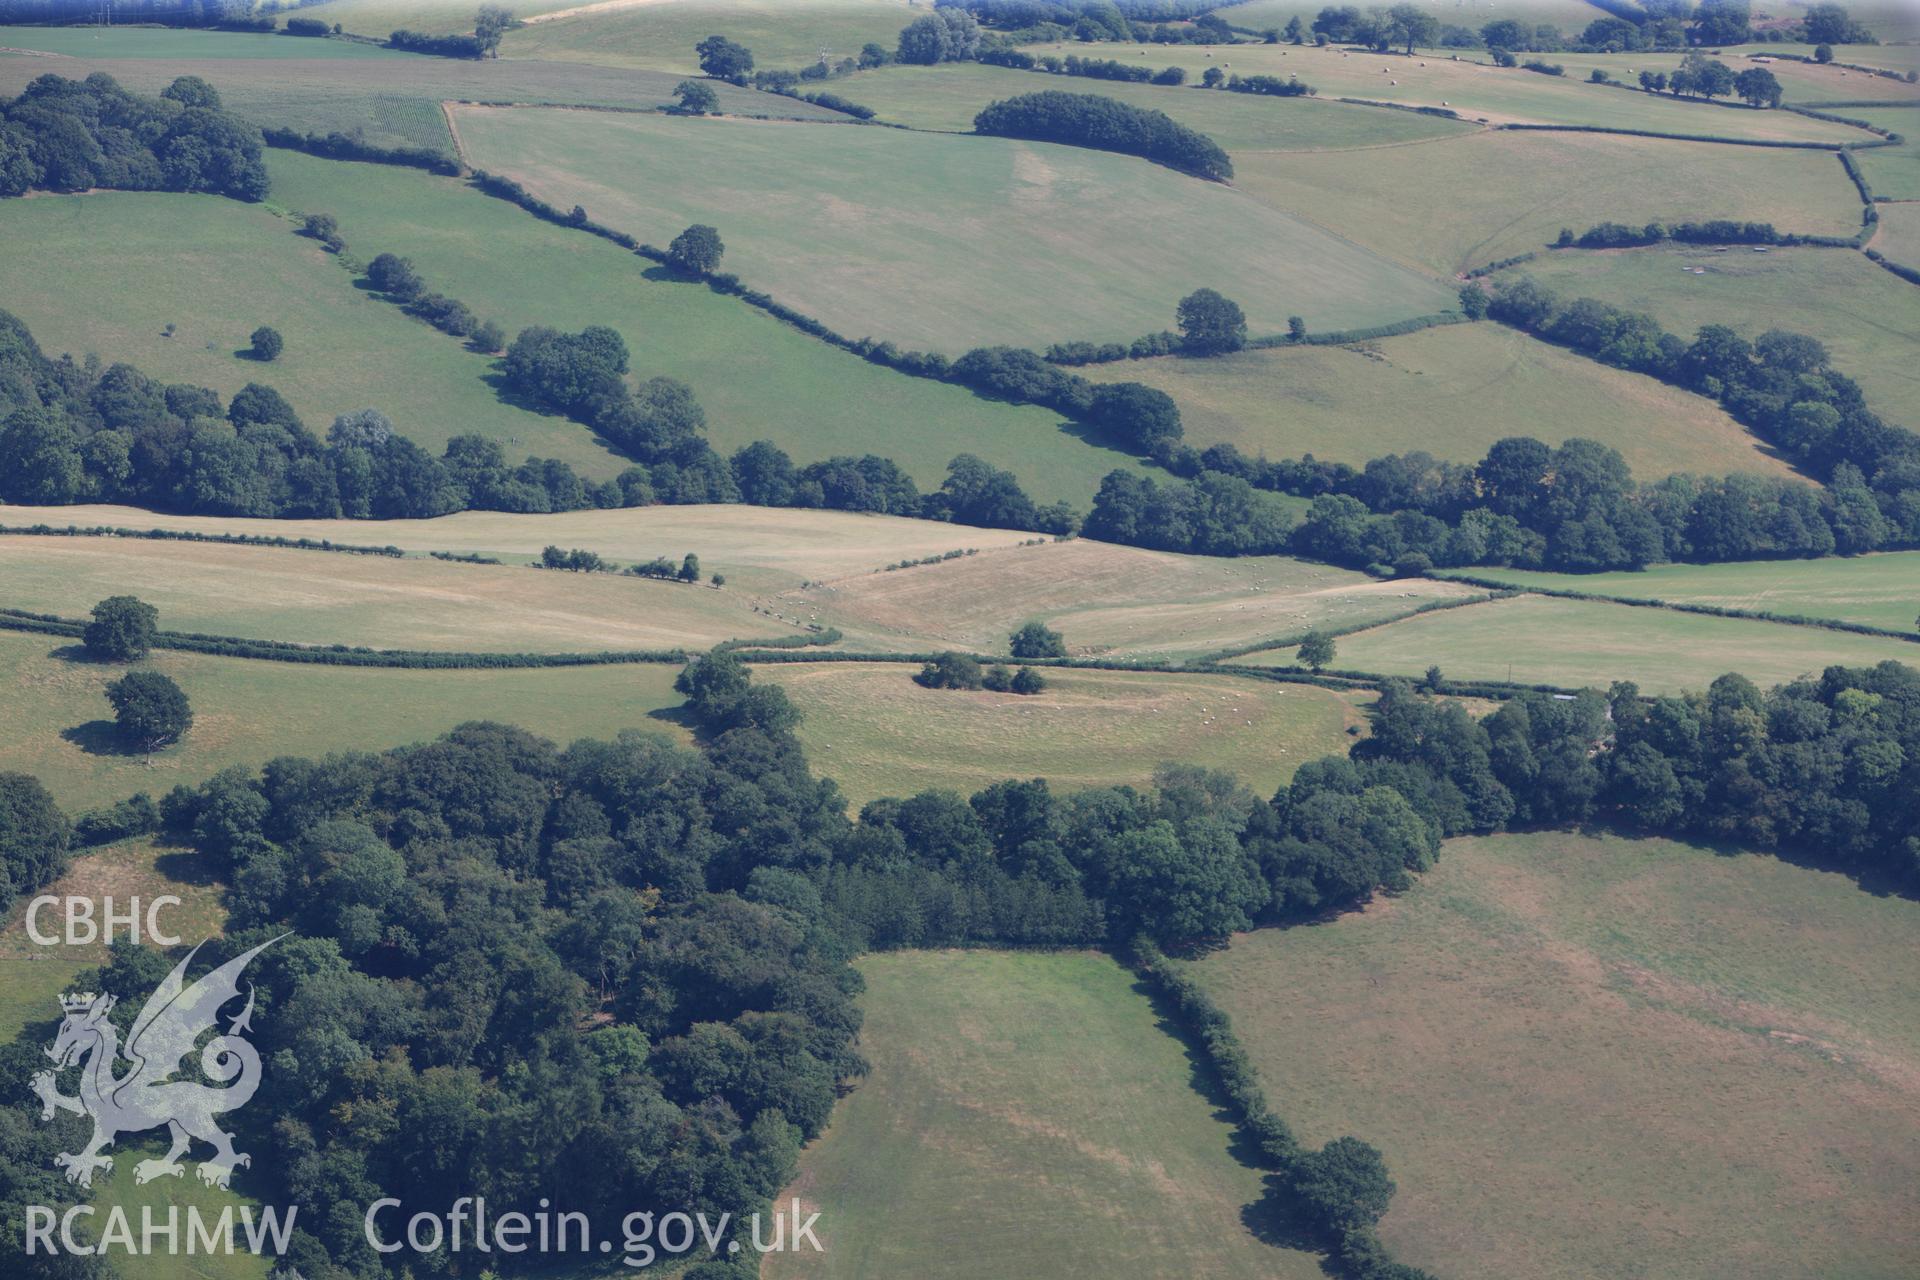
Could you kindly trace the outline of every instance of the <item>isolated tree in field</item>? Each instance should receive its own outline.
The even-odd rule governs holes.
[[[1309,1208],[1315,1218],[1336,1232],[1374,1225],[1386,1211],[1396,1188],[1379,1151],[1358,1138],[1343,1137],[1332,1141],[1319,1151],[1296,1157],[1292,1180],[1292,1193]]]
[[[193,717],[187,696],[171,678],[154,671],[133,671],[108,685],[105,693],[115,712],[116,729],[122,740],[148,754],[177,741],[191,728]]]
[[[90,621],[83,634],[84,647],[91,656],[107,661],[126,662],[144,658],[150,651],[157,629],[157,609],[130,594],[105,598],[93,607]]]
[[[706,275],[718,270],[724,251],[724,245],[716,228],[702,224],[693,224],[676,236],[669,246],[668,257],[674,266],[693,274]]]
[[[702,71],[715,78],[743,83],[754,68],[754,60],[750,50],[745,46],[719,35],[711,35],[694,46]]]
[[[1752,68],[1738,73],[1734,79],[1734,91],[1742,100],[1755,107],[1774,108],[1779,106],[1783,97],[1782,86],[1770,70],[1763,68]]]
[[[474,34],[482,49],[488,56],[497,57],[499,44],[504,33],[516,24],[512,11],[497,5],[482,5],[476,14]]]
[[[1063,636],[1058,632],[1037,621],[1030,621],[1010,635],[1010,652],[1014,657],[1027,659],[1060,658],[1068,656]]]
[[[270,362],[277,358],[284,348],[284,342],[278,331],[268,326],[260,326],[250,334],[250,350],[254,359],[264,362]]]
[[[1202,288],[1186,296],[1178,304],[1177,321],[1187,350],[1203,354],[1237,351],[1244,347],[1247,335],[1246,319],[1239,305],[1211,288]]]
[[[1336,647],[1334,637],[1323,631],[1315,631],[1310,633],[1299,646],[1298,654],[1299,660],[1318,672],[1332,662],[1336,655]]]
[[[679,100],[676,110],[682,114],[703,115],[716,113],[719,103],[718,95],[710,85],[701,81],[689,79],[681,81],[674,90]]]

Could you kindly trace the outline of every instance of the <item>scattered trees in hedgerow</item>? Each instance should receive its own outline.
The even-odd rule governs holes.
[[[151,650],[157,631],[158,613],[155,607],[128,594],[105,598],[93,607],[90,620],[83,634],[83,645],[90,656],[102,661],[129,662],[145,658]]]
[[[1015,658],[1034,659],[1063,658],[1068,655],[1063,635],[1038,621],[1030,621],[1012,633],[1009,639],[1009,651]]]
[[[706,224],[692,224],[677,235],[670,243],[667,255],[670,262],[680,270],[697,275],[708,275],[718,270],[724,253],[724,245],[717,229]]]
[[[1177,320],[1185,350],[1195,354],[1210,355],[1240,350],[1246,345],[1247,325],[1244,313],[1238,304],[1211,288],[1201,288],[1181,299],[1177,308]]]
[[[924,687],[932,689],[978,690],[983,688],[984,674],[980,661],[970,655],[955,651],[946,651],[929,660],[914,677],[915,681]]]
[[[1161,112],[1132,106],[1107,97],[1050,90],[993,102],[975,116],[973,129],[978,134],[1048,141],[1139,156],[1192,175],[1216,181],[1231,179],[1234,170],[1227,153],[1207,136],[1178,123]]]
[[[193,717],[187,696],[171,678],[159,672],[135,670],[110,683],[104,693],[114,709],[116,732],[124,743],[149,755],[180,740],[192,726]]]

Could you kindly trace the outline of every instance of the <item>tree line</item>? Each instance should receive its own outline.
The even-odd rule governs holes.
[[[36,189],[73,193],[97,188],[212,193],[247,201],[263,200],[270,187],[258,128],[223,110],[218,92],[199,76],[180,76],[154,98],[129,93],[106,73],[94,73],[81,82],[46,73],[32,80],[18,97],[0,102],[0,197],[19,196]]]

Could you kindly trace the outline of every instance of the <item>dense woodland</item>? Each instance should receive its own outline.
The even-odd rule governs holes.
[[[852,956],[867,948],[978,943],[1206,948],[1249,926],[1315,918],[1409,886],[1454,834],[1603,823],[1787,851],[1909,893],[1920,883],[1920,817],[1903,799],[1920,786],[1920,672],[1892,662],[1763,691],[1725,675],[1704,694],[1642,700],[1629,684],[1568,698],[1522,695],[1478,722],[1461,706],[1391,682],[1376,707],[1374,732],[1348,755],[1308,763],[1269,800],[1224,774],[1163,766],[1150,790],[1109,786],[1060,795],[1039,779],[871,802],[850,822],[834,783],[814,777],[792,733],[798,717],[778,687],[754,685],[738,658],[721,651],[693,662],[678,682],[707,737],[697,752],[639,732],[562,749],[511,727],[474,723],[422,746],[237,769],[131,809],[193,844],[230,886],[231,930],[212,949],[223,956],[293,929],[258,961],[258,1039],[272,1103],[240,1116],[242,1145],[271,1143],[281,1157],[252,1171],[265,1200],[303,1206],[292,1262],[317,1279],[379,1271],[358,1226],[361,1207],[385,1195],[427,1205],[481,1192],[500,1213],[546,1197],[593,1214],[601,1225],[645,1205],[737,1213],[759,1207],[791,1177],[801,1142],[819,1132],[842,1085],[861,1073]],[[1375,1151],[1351,1139],[1306,1152],[1273,1120],[1259,1139],[1282,1150],[1289,1186],[1355,1276],[1399,1276],[1368,1232],[1393,1190]],[[17,1102],[0,1109],[0,1197],[13,1204],[65,1202],[50,1156],[74,1136]],[[31,778],[0,776],[0,855],[16,888],[34,888],[62,868],[39,839],[66,826]],[[96,983],[135,1009],[169,964],[158,952],[124,947]],[[1373,1208],[1356,1210],[1335,1165],[1360,1164]],[[39,1050],[29,1036],[1,1051],[24,1080]]]
[[[269,189],[258,128],[223,110],[217,90],[197,76],[178,77],[157,99],[131,94],[102,72],[78,82],[50,74],[35,78],[17,98],[0,102],[0,197],[22,195],[33,188],[69,192],[98,188],[216,193],[247,201],[261,200]]]

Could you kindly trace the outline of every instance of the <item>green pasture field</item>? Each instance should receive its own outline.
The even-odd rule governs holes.
[[[1037,502],[1064,498],[1085,509],[1106,472],[1139,465],[1130,455],[1087,439],[1084,430],[1041,408],[988,401],[957,387],[901,374],[830,346],[704,285],[682,280],[598,237],[544,222],[504,201],[486,197],[454,180],[383,166],[334,162],[278,151],[270,159],[275,202],[294,209],[334,213],[355,256],[392,251],[410,257],[431,287],[467,302],[479,314],[498,317],[510,333],[540,323],[571,331],[602,323],[623,333],[637,377],[672,376],[693,386],[708,416],[707,436],[724,455],[757,440],[772,439],[802,464],[831,456],[872,452],[895,460],[924,488],[938,487],[953,456],[967,451],[1014,472]]]
[[[98,355],[104,363],[128,362],[159,380],[209,386],[228,398],[249,382],[262,382],[285,395],[313,431],[323,435],[334,416],[374,406],[393,419],[397,430],[437,455],[453,435],[476,432],[498,440],[514,463],[530,455],[561,458],[591,477],[610,477],[628,464],[599,444],[588,429],[569,420],[511,406],[487,384],[490,360],[355,285],[355,275],[313,240],[296,234],[297,221],[221,197],[154,193],[100,193],[10,200],[0,204],[0,304],[23,319],[47,354]],[[264,323],[281,331],[287,345],[279,358],[266,365],[243,353],[253,328]],[[374,254],[353,248],[359,262]]]
[[[1527,273],[1568,300],[1586,295],[1653,315],[1666,329],[1690,340],[1703,324],[1726,324],[1750,338],[1775,327],[1810,334],[1828,346],[1836,368],[1859,382],[1872,408],[1890,422],[1920,426],[1920,370],[1913,358],[1920,327],[1913,286],[1851,251],[1805,248],[1756,253],[1749,250],[1659,247],[1641,250],[1556,253],[1544,256],[1502,275]],[[1690,274],[1690,267],[1704,268],[1704,275]]]
[[[782,1194],[821,1214],[818,1233],[826,1251],[769,1255],[763,1265],[771,1280],[958,1280],[982,1276],[1069,1277],[1093,1276],[1306,1279],[1321,1275],[1314,1255],[1262,1244],[1244,1227],[1239,1214],[1262,1195],[1261,1175],[1229,1154],[1230,1131],[1193,1085],[1194,1066],[1125,969],[1095,953],[944,951],[871,954],[857,961],[866,982],[860,1047],[873,1069],[839,1105],[825,1134],[803,1154],[799,1178]]]
[[[1911,267],[1920,264],[1920,202],[1881,204],[1877,206],[1881,219],[1870,247],[1897,263]]]
[[[1834,109],[1835,113],[1863,120],[1899,134],[1903,140],[1902,145],[1858,151],[1855,158],[1876,198],[1898,201],[1920,200],[1920,109],[1909,108],[1885,109],[1847,107]],[[1881,203],[1877,208],[1883,220],[1893,209]]]
[[[1604,12],[1586,0],[1476,0],[1471,6],[1436,4],[1427,9],[1443,23],[1478,28],[1496,20],[1510,19],[1557,26],[1566,36],[1576,35]],[[1297,14],[1310,32],[1312,22],[1322,6],[1311,0],[1249,0],[1216,10],[1232,25],[1255,31],[1285,27],[1288,20]]]
[[[1920,965],[1911,942],[1920,908],[1912,899],[1865,894],[1849,879],[1760,856],[1655,840],[1548,833],[1452,841],[1413,890],[1326,924],[1243,935],[1192,970],[1228,1013],[1281,1113],[1309,1143],[1354,1133],[1380,1147],[1399,1189],[1379,1229],[1398,1259],[1442,1276],[1575,1277],[1628,1274],[1776,1280],[1811,1275],[1887,1280],[1911,1274],[1914,1188],[1919,1177]]]
[[[1920,630],[1915,620],[1920,608],[1920,551],[1813,560],[1757,561],[1707,565],[1661,564],[1642,571],[1580,575],[1491,568],[1463,571],[1518,586],[1573,590],[1597,594],[1833,619],[1905,631]]]
[[[347,33],[384,38],[398,28],[437,34],[468,33],[473,30],[476,6],[464,0],[321,0],[303,5],[290,16],[309,17],[340,25]],[[573,6],[573,0],[519,0],[509,8],[521,20]]]
[[[196,784],[229,766],[257,767],[280,755],[318,756],[345,750],[375,751],[428,739],[462,722],[485,719],[512,723],[563,742],[586,736],[606,738],[629,727],[687,738],[674,719],[653,714],[681,705],[671,686],[679,668],[673,664],[451,671],[321,666],[159,651],[141,666],[175,678],[192,703],[195,723],[182,742],[155,755],[150,767],[142,755],[122,753],[114,737],[104,687],[127,668],[77,658],[77,645],[58,637],[0,631],[0,700],[8,709],[8,733],[0,745],[0,770],[35,774],[68,811],[115,802],[140,790],[160,795],[178,784]]]
[[[724,268],[850,336],[869,335],[953,354],[984,344],[1040,345],[1069,339],[1126,340],[1173,326],[1178,299],[1203,284],[1217,287],[1242,303],[1254,332],[1281,332],[1293,313],[1324,329],[1373,325],[1450,308],[1452,291],[1230,190],[1128,156],[1059,145],[848,126],[818,127],[733,120],[461,108],[454,113],[468,156],[480,167],[511,174],[560,208],[582,203],[593,217],[662,246],[691,221],[715,224],[729,247]],[[1147,227],[1178,225],[1181,234],[1157,238],[1152,253],[1115,253]]]
[[[1498,680],[1605,689],[1615,680],[1630,680],[1652,695],[1704,689],[1719,675],[1733,670],[1764,687],[1819,673],[1828,665],[1870,666],[1889,659],[1920,667],[1920,646],[1898,640],[1761,621],[1722,618],[1616,604],[1524,596],[1425,615],[1338,638],[1335,668],[1415,676],[1438,664],[1449,679]],[[1292,664],[1298,660],[1287,648],[1241,659],[1250,663]]]
[[[508,652],[569,652],[676,648],[702,650],[729,638],[787,635],[794,629],[755,614],[750,598],[739,591],[613,574],[589,574],[267,548],[93,537],[0,536],[0,601],[13,608],[79,619],[107,595],[134,594],[157,608],[166,629],[320,645],[345,644],[378,648]]]
[[[330,541],[358,546],[397,547],[416,555],[437,551],[480,554],[523,564],[538,557],[544,546],[581,547],[624,563],[696,552],[704,570],[718,568],[728,574],[729,584],[761,589],[794,587],[805,581],[869,572],[900,559],[915,559],[956,549],[1010,547],[1034,537],[1031,533],[960,526],[934,521],[854,513],[731,505],[663,506],[613,510],[586,510],[549,515],[465,512],[429,520],[314,520],[185,516],[110,505],[52,507],[0,505],[0,526],[101,526]]]
[[[1095,94],[1167,114],[1181,123],[1205,133],[1237,159],[1246,151],[1298,151],[1387,146],[1468,132],[1479,126],[1414,113],[1340,103],[1330,99],[1261,97],[1210,92],[1192,84],[1178,88],[1133,83],[1044,77],[1028,72],[976,63],[958,63],[929,67],[899,64],[860,73],[833,86],[836,92],[879,113],[879,119],[922,129],[970,132],[975,115],[992,101],[1047,89]],[[1152,66],[1157,46],[1138,60]],[[1133,58],[1138,51],[1128,46],[1114,50]]]
[[[452,154],[455,145],[440,104],[446,100],[569,104],[649,110],[672,103],[681,76],[664,72],[511,59],[475,61],[397,53],[369,45],[333,40],[126,29],[63,29],[53,34],[76,49],[75,56],[35,57],[0,55],[0,95],[14,95],[36,76],[52,73],[76,80],[100,71],[138,92],[157,93],[179,75],[198,75],[214,85],[228,108],[257,123],[309,133],[342,132],[379,147],[415,146]],[[846,116],[791,99],[715,82],[723,111],[786,118],[845,120]]]
[[[834,778],[854,803],[934,789],[970,794],[1005,778],[1046,777],[1058,790],[1150,782],[1155,767],[1169,761],[1231,771],[1259,794],[1271,794],[1303,762],[1346,750],[1349,727],[1363,723],[1352,696],[1307,685],[1286,685],[1223,675],[1047,670],[1047,688],[1035,695],[923,688],[911,679],[918,668],[910,663],[765,664],[755,677],[784,687],[803,717],[798,734],[817,773]]]
[[[1423,271],[1447,275],[1546,247],[1564,226],[1579,231],[1606,220],[1638,224],[1719,218],[1770,221],[1783,230],[1841,236],[1857,233],[1861,220],[1858,194],[1835,155],[1822,151],[1756,148],[1596,134],[1486,131],[1395,149],[1388,158],[1365,151],[1280,155],[1247,154],[1236,166],[1236,185],[1247,194]]]
[[[1765,44],[1722,50],[1715,56],[1737,74],[1754,66],[1769,70],[1781,85],[1785,104],[1806,106],[1834,100],[1883,99],[1891,103],[1915,101],[1920,89],[1903,81],[1848,70],[1837,65],[1805,63],[1780,56],[1795,51],[1810,57],[1812,47]],[[1670,73],[1680,65],[1683,53],[1676,51],[1660,53],[1561,53],[1534,55],[1564,66],[1566,77],[1585,82],[1594,68],[1605,70],[1615,81],[1636,87],[1639,71]],[[1849,57],[1849,52],[1868,54],[1881,51],[1874,46],[1835,47],[1835,63],[1850,61],[1869,66],[1874,59]],[[1856,111],[1841,108],[1831,113],[1857,119]],[[1897,59],[1901,51],[1888,49],[1883,51]]]
[[[1136,46],[1062,46],[1030,45],[1029,52],[1107,57],[1109,47],[1127,51],[1128,60],[1184,67],[1194,81],[1209,67],[1218,66],[1232,74],[1290,76],[1307,82],[1323,97],[1349,97],[1452,109],[1464,118],[1496,124],[1523,123],[1592,126],[1679,135],[1711,135],[1738,139],[1808,141],[1837,144],[1869,138],[1857,129],[1777,110],[1755,110],[1620,90],[1586,83],[1571,73],[1557,77],[1515,68],[1495,68],[1483,50],[1448,51],[1426,50],[1415,54],[1376,54],[1347,47],[1249,44],[1210,48],[1192,45],[1151,46],[1142,58]],[[1656,66],[1679,65],[1674,55],[1647,55]],[[1557,54],[1523,55],[1561,63]]]
[[[1467,596],[1457,585],[1425,578],[1380,582],[1354,571],[1283,557],[1226,558],[1184,555],[1077,539],[995,550],[932,565],[834,578],[780,596],[776,604],[844,631],[852,648],[914,651],[950,646],[984,653],[1005,653],[1010,633],[1026,621],[1041,620],[1061,632],[1073,656],[1188,658],[1303,632],[1316,626],[1341,626],[1403,614],[1431,600]]]
[[[356,59],[417,61],[417,56],[366,43],[271,34],[140,27],[65,26],[37,27],[8,25],[0,36],[0,45],[9,55],[23,50],[50,56],[36,63],[42,70],[77,78],[58,64],[64,59],[134,59],[167,62],[212,60],[221,61],[351,60]]]
[[[719,34],[751,48],[757,69],[799,70],[818,61],[823,48],[833,60],[858,56],[864,43],[877,43],[892,54],[902,29],[931,6],[916,8],[907,0],[717,0],[650,0],[576,5],[564,9],[544,0],[541,6],[550,10],[507,35],[502,45],[503,57],[643,68],[683,73],[699,69],[694,46],[708,35]]]
[[[1456,461],[1476,462],[1497,439],[1523,432],[1556,444],[1569,437],[1595,438],[1621,451],[1638,477],[1655,478],[1675,472],[1789,474],[1789,470],[1713,401],[1633,373],[1609,367],[1503,326],[1486,322],[1445,326],[1353,345],[1285,347],[1204,359],[1167,357],[1094,366],[1084,371],[1099,381],[1140,381],[1164,390],[1180,404],[1187,440],[1197,447],[1227,441],[1251,456],[1296,457],[1303,454],[1358,465],[1385,454],[1418,450]]]

